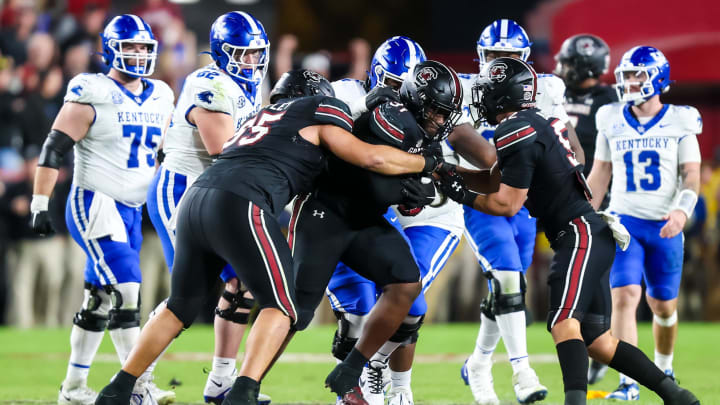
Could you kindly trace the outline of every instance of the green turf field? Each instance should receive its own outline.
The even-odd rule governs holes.
[[[51,403],[57,399],[57,390],[65,374],[69,349],[69,329],[20,331],[4,328],[0,330],[0,360],[3,370],[0,374],[0,403],[26,402]],[[418,347],[418,360],[413,369],[413,391],[417,404],[472,404],[472,394],[459,377],[459,370],[465,356],[472,350],[478,327],[472,324],[424,325]],[[287,350],[290,355],[281,359],[262,384],[262,392],[272,396],[274,403],[334,403],[334,396],[323,387],[324,378],[334,363],[328,354],[334,326],[312,328],[297,335]],[[681,325],[675,360],[675,369],[681,383],[695,392],[704,404],[720,404],[720,373],[716,369],[720,354],[718,347],[720,324],[686,324]],[[210,368],[213,341],[212,330],[203,324],[188,330],[175,342],[156,369],[156,383],[164,389],[173,378],[181,382],[176,388],[178,403],[197,403],[202,401],[202,392],[206,379],[203,368]],[[552,342],[543,325],[536,323],[528,329],[528,341],[531,363],[550,392],[545,404],[562,404],[562,381]],[[90,372],[89,385],[98,391],[120,367],[107,335]],[[507,404],[515,403],[511,385],[511,369],[508,362],[499,356],[493,369],[496,393]],[[641,347],[652,356],[652,341],[650,324],[640,326]],[[611,390],[617,385],[617,374],[611,370],[603,381],[590,389]],[[661,404],[660,398],[642,388],[640,404]],[[590,400],[590,404],[610,404],[602,400]],[[505,351],[501,346],[497,353],[502,356]]]

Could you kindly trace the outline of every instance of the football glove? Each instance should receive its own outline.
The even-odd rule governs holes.
[[[48,236],[53,235],[56,231],[51,221],[50,215],[48,211],[49,197],[42,195],[33,195],[31,203],[31,213],[30,226],[34,233],[44,236]]]

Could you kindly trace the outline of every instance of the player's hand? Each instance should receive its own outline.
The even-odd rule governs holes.
[[[424,207],[421,207],[409,208],[402,204],[401,204],[397,206],[397,208],[401,215],[405,216],[409,216],[411,217],[416,216],[422,211]]]
[[[367,111],[371,111],[380,105],[387,102],[393,101],[400,102],[399,94],[391,88],[382,86],[377,86],[369,91],[365,97],[365,104]]]
[[[435,172],[439,175],[440,179],[436,181],[436,184],[443,194],[458,203],[472,207],[478,194],[468,189],[464,183],[462,177],[456,171],[454,165],[446,163]]]
[[[30,224],[31,229],[37,234],[45,236],[49,236],[55,233],[56,231],[53,225],[48,211],[49,197],[42,195],[33,195],[33,196],[30,206],[31,215]]]
[[[681,209],[676,209],[669,212],[663,219],[667,221],[665,225],[661,228],[660,233],[660,237],[665,238],[670,238],[674,237],[680,233],[683,229],[688,219],[686,215]]]
[[[436,197],[436,191],[435,186],[431,180],[427,178],[406,178],[401,181],[402,188],[401,191],[403,198],[401,205],[408,209],[423,207],[432,203]],[[415,215],[420,212],[418,210]]]

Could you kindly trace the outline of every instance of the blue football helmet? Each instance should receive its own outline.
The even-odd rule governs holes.
[[[420,45],[408,37],[402,36],[396,36],[387,40],[380,45],[376,51],[372,59],[369,73],[371,90],[377,86],[387,86],[386,80],[389,79],[402,83],[416,64],[426,61],[426,57],[424,52]]]
[[[260,85],[266,75],[269,58],[269,49],[270,43],[262,23],[247,12],[233,11],[222,15],[215,20],[210,31],[210,39],[211,55],[217,66],[230,75],[239,84],[247,83],[256,86]],[[253,51],[259,52],[255,60],[247,60],[246,55],[250,58],[254,58]]]
[[[126,14],[114,17],[100,34],[103,48],[102,56],[105,63],[109,66],[132,77],[144,77],[149,76],[154,72],[158,46],[150,26],[138,16],[130,14]],[[147,53],[123,52],[123,44],[147,44]],[[134,60],[134,65],[128,62]]]
[[[635,105],[641,104],[654,96],[668,91],[670,87],[670,66],[663,53],[654,47],[644,46],[637,46],[626,52],[614,72],[616,77],[616,89],[621,100]],[[630,92],[630,87],[640,85],[640,91]]]
[[[527,61],[531,51],[530,47],[532,44],[526,32],[519,24],[512,20],[506,19],[499,19],[487,26],[482,32],[477,42],[477,52],[479,59],[480,70],[488,62],[486,58],[487,52],[503,52],[518,53],[523,61]]]

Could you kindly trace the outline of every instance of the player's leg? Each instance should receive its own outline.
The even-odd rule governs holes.
[[[171,282],[171,294],[166,306],[150,319],[143,329],[136,344],[122,368],[109,385],[105,387],[98,397],[97,404],[126,404],[137,380],[180,332],[191,325],[198,313],[207,295],[211,290],[225,261],[211,251],[203,225],[207,222],[205,216],[215,212],[206,197],[207,189],[191,189],[188,193],[179,213],[177,232],[177,248]]]
[[[615,261],[610,271],[610,283],[612,299],[612,315],[611,327],[613,336],[632,345],[637,345],[637,322],[636,317],[637,307],[640,301],[642,292],[641,283],[646,254],[645,250],[644,233],[640,223],[635,221],[628,217],[622,216],[623,223],[632,235],[632,240],[625,252],[617,247]],[[619,377],[619,385],[608,397],[613,399],[624,400],[639,400],[639,386],[634,379],[621,373]]]
[[[401,326],[389,342],[399,342],[402,346],[393,352],[390,359],[390,365],[392,385],[391,389],[388,393],[388,404],[397,405],[405,405],[414,403],[411,388],[411,380],[412,366],[418,333],[427,310],[427,306],[424,295],[447,262],[459,243],[461,236],[445,229],[432,226],[413,226],[405,229],[404,231],[411,244],[421,274],[422,284],[422,294],[416,299]],[[387,355],[382,346],[379,351],[372,356],[371,360],[387,362]]]
[[[648,248],[646,252],[646,268],[645,279],[647,287],[646,295],[647,301],[654,315],[653,324],[653,333],[655,340],[655,364],[668,375],[674,376],[672,363],[675,343],[678,329],[677,316],[677,298],[681,279],[683,259],[683,237],[682,233],[670,239],[659,238],[659,229],[656,237],[648,238]]]

